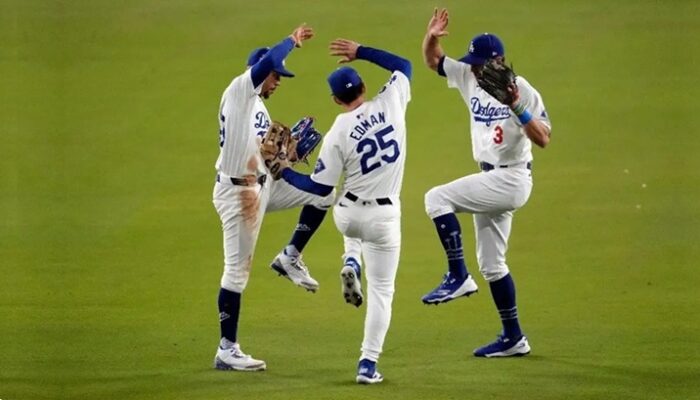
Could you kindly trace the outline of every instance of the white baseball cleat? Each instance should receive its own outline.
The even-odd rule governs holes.
[[[286,254],[286,251],[283,251],[275,258],[270,267],[281,275],[286,277],[296,285],[302,287],[308,291],[315,292],[318,290],[319,285],[317,281],[310,276],[308,269],[302,260],[301,253],[297,256],[290,256]]]
[[[361,274],[359,265],[345,264],[341,270],[340,276],[341,278],[342,292],[346,302],[359,308],[363,302],[363,296],[361,286]]]
[[[214,368],[220,370],[253,371],[264,371],[266,368],[266,364],[264,361],[255,359],[249,355],[242,352],[238,343],[234,343],[232,347],[224,349],[219,346],[214,360]]]

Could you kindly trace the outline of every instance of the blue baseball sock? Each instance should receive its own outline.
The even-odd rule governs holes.
[[[489,283],[493,299],[499,312],[503,327],[503,332],[504,336],[513,339],[519,338],[522,334],[518,319],[515,288],[513,280],[510,274],[496,281]]]
[[[328,210],[323,210],[310,205],[308,205],[303,207],[300,215],[299,220],[289,244],[290,245],[295,247],[296,251],[302,252],[304,248],[322,222]]]
[[[450,213],[434,218],[433,220],[448,260],[450,274],[454,277],[465,279],[468,273],[464,260],[462,243],[461,238],[461,228],[458,219],[454,213]]]
[[[234,343],[237,341],[237,331],[241,302],[241,294],[221,288],[219,294],[218,300],[219,316],[220,320],[221,336]]]

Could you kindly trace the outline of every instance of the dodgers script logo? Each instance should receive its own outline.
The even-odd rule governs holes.
[[[260,111],[256,113],[255,118],[254,128],[259,129],[256,136],[264,137],[265,134],[270,125],[270,122],[264,112]]]
[[[475,122],[483,122],[486,126],[490,126],[493,121],[508,119],[510,116],[510,111],[509,107],[505,105],[493,106],[490,101],[484,105],[483,105],[477,97],[473,97],[470,99],[471,109]]]

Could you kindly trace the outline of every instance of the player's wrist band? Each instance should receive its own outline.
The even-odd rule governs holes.
[[[513,104],[512,109],[520,121],[523,125],[527,124],[532,118],[532,115],[525,109],[525,105],[521,102],[517,102],[519,103]]]
[[[528,123],[532,118],[532,115],[526,110],[521,113],[523,114],[518,115],[518,119],[519,119],[522,125],[524,125]]]

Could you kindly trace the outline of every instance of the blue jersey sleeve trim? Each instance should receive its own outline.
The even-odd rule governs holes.
[[[281,64],[294,47],[294,41],[288,37],[270,49],[256,64],[252,66],[251,76],[254,88],[257,88],[273,70],[275,66]]]
[[[440,59],[438,64],[437,71],[438,74],[443,77],[446,77],[446,73],[444,69],[444,65],[445,57],[444,54]]]
[[[297,172],[291,168],[287,168],[282,171],[282,178],[288,183],[298,189],[309,193],[324,197],[328,195],[333,191],[333,187],[315,182],[311,178],[309,175],[305,175]]]
[[[360,46],[357,51],[357,58],[360,59],[366,60],[390,71],[401,71],[410,81],[412,74],[412,64],[406,59],[385,51],[364,46]]]

